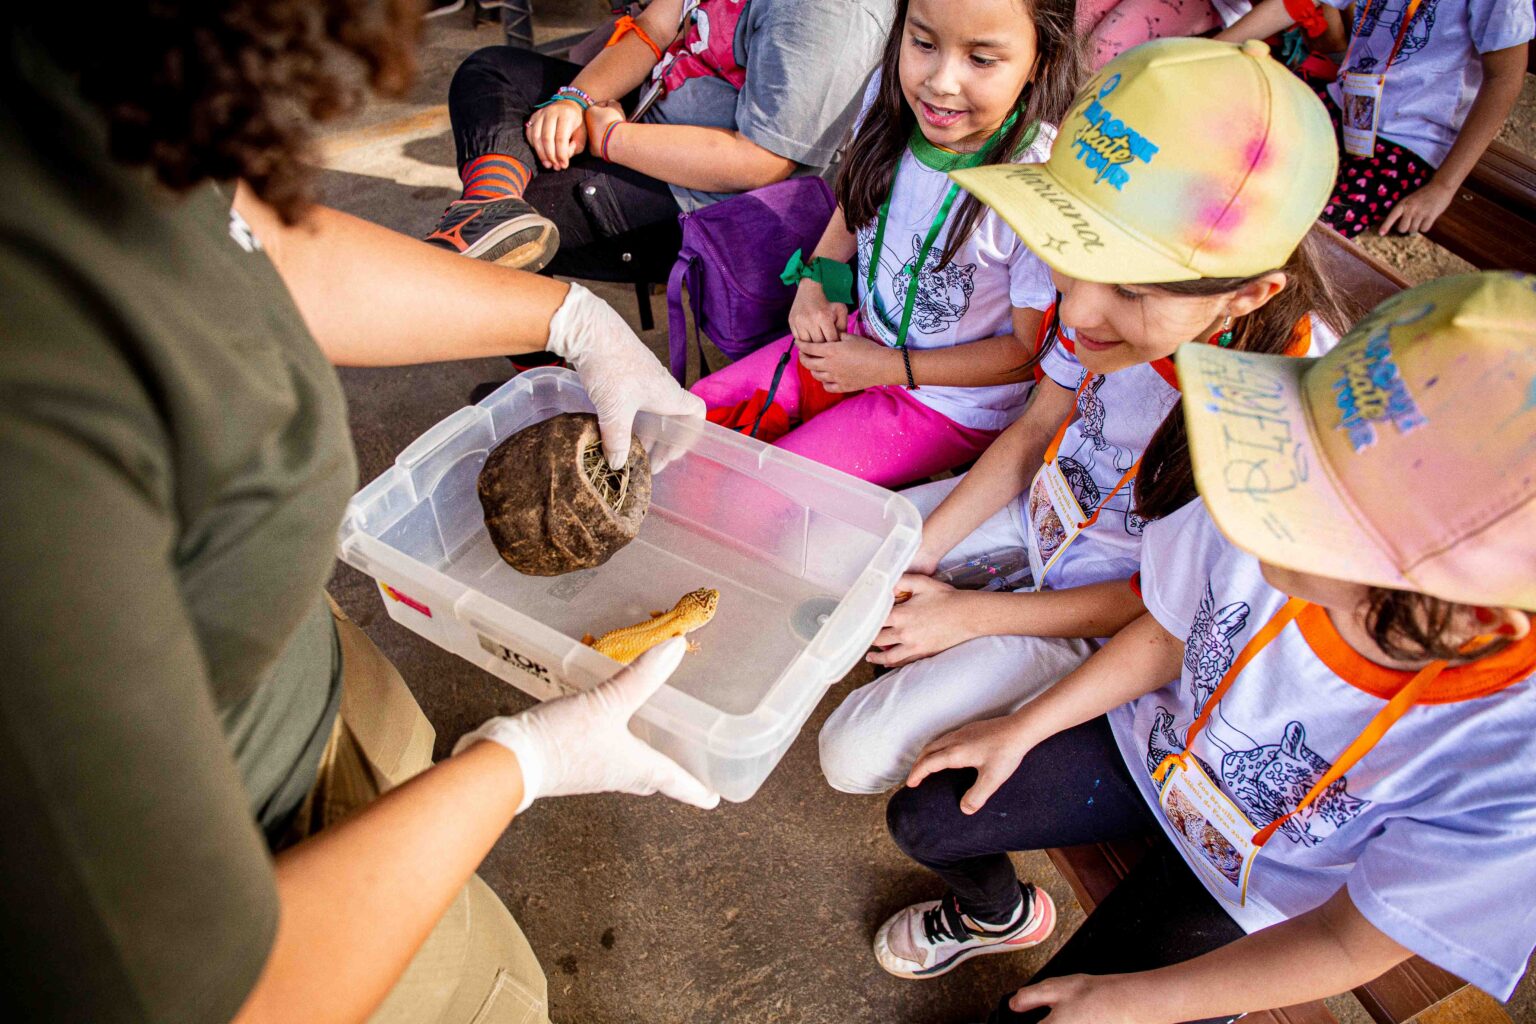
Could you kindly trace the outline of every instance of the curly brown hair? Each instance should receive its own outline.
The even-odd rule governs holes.
[[[119,0],[111,5],[110,23],[81,25],[79,9],[57,3],[30,14],[12,13],[3,20],[36,38],[62,67],[78,76],[82,94],[105,115],[112,158],[129,165],[148,166],[164,186],[179,193],[207,181],[243,180],[291,224],[309,203],[317,124],[358,108],[367,90],[398,96],[413,82],[421,0]]]

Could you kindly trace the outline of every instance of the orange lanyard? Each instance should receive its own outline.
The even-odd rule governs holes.
[[[1408,0],[1403,21],[1397,34],[1394,45],[1385,64],[1382,66],[1381,73],[1384,76],[1397,56],[1405,40],[1410,24],[1420,5],[1423,0]],[[1342,66],[1348,69],[1354,45],[1359,36],[1353,36]],[[1356,26],[1363,24],[1370,9],[1370,0],[1366,0],[1366,5],[1356,22]],[[1382,0],[1383,14],[1386,0]]]
[[[1055,461],[1067,430],[1075,418],[1078,410],[1078,402],[1096,375],[1085,372],[1085,378],[1077,390],[1072,409],[1061,424],[1045,453],[1044,462],[1047,467]],[[1108,502],[1137,475],[1141,461],[1139,456],[1111,491],[1102,499],[1079,529],[1085,530],[1093,525]]]
[[[1312,787],[1294,809],[1280,816],[1259,830],[1253,838],[1254,846],[1262,846],[1289,820],[1302,812],[1360,761],[1407,711],[1447,666],[1447,661],[1437,660],[1422,668],[1373,718],[1333,765]],[[1169,756],[1157,769],[1153,778],[1161,783],[1174,759],[1182,762],[1192,748],[1194,740],[1205,727],[1216,706],[1246,666],[1288,625],[1310,605],[1300,598],[1291,598],[1245,646],[1186,733],[1184,754]],[[1466,645],[1466,650],[1488,641],[1492,637],[1476,637]]]

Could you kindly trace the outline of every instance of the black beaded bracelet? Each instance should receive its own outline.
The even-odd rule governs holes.
[[[910,357],[910,351],[906,346],[902,346],[901,348],[907,380],[906,388],[913,391],[918,390],[919,386],[915,382]]]

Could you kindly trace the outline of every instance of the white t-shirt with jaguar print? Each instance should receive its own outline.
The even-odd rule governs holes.
[[[1150,439],[1179,398],[1179,391],[1149,364],[1141,364],[1095,378],[1078,398],[1078,414],[1067,429],[1058,452],[1058,464],[1084,512],[1091,515],[1143,452]],[[1132,482],[1109,498],[1096,522],[1076,538],[1047,573],[1046,588],[1060,589],[1133,576],[1139,565],[1143,520],[1132,512]],[[1065,344],[1057,343],[1041,362],[1041,369],[1054,383],[1075,392],[1088,374]],[[1025,528],[1036,531],[1042,551],[1054,550],[1050,524],[1032,522],[1028,489],[1018,499]],[[1063,329],[1063,335],[1070,340],[1073,332]]]
[[[1448,669],[1434,685],[1473,684],[1488,678],[1526,677],[1488,696],[1412,707],[1350,771],[1259,850],[1251,870],[1245,907],[1221,903],[1249,933],[1311,910],[1344,886],[1363,915],[1396,942],[1504,1000],[1510,997],[1536,941],[1536,733],[1535,640],[1498,655],[1498,664]],[[1215,782],[1257,828],[1291,810],[1380,710],[1410,676],[1371,665],[1342,643],[1322,610],[1313,608],[1264,647],[1222,698],[1191,750]],[[1257,560],[1228,544],[1198,500],[1166,519],[1146,525],[1141,566],[1143,595],[1150,612],[1168,632],[1187,641],[1180,679],[1109,714],[1123,756],[1150,806],[1158,808],[1158,790],[1150,774],[1166,753],[1181,752],[1186,731],[1236,657],[1288,599],[1264,580]],[[1166,818],[1158,817],[1181,850]]]
[[[941,271],[936,268],[967,193],[958,193],[944,229],[936,239],[917,278],[918,291],[906,344],[913,350],[944,348],[1012,333],[1014,307],[1047,310],[1055,295],[1048,270],[996,213],[987,210],[952,262]],[[925,166],[908,149],[899,162],[874,288],[881,315],[865,290],[876,228],[874,221],[857,228],[856,287],[867,335],[894,347],[906,297],[906,268],[913,263],[952,183],[945,173]],[[1021,414],[1031,383],[967,388],[923,385],[909,395],[967,428],[1002,430]],[[1014,157],[1017,163],[1037,163],[1048,159],[1055,130],[1050,125],[1042,125],[1034,142]],[[860,124],[872,104],[881,78],[878,69],[866,89]]]

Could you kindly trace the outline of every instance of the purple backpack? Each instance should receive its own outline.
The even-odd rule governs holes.
[[[805,176],[784,180],[680,216],[682,244],[668,283],[670,370],[680,384],[685,382],[688,341],[681,289],[686,286],[696,329],[702,330],[732,361],[787,334],[787,317],[796,292],[779,280],[786,264],[796,249],[812,252],[837,205],[831,189],[821,177]],[[701,344],[696,337],[701,368],[705,366]]]

